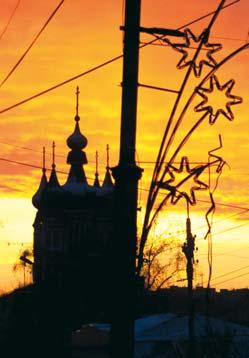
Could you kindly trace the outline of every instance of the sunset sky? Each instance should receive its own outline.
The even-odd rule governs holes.
[[[18,107],[0,114],[0,268],[0,290],[8,289],[16,284],[10,269],[21,248],[20,244],[29,245],[32,241],[32,225],[35,214],[31,199],[38,186],[41,174],[39,169],[3,161],[6,159],[39,166],[42,162],[42,146],[47,146],[47,168],[51,165],[51,142],[56,141],[56,164],[59,171],[67,172],[66,156],[68,151],[65,140],[73,131],[75,110],[75,87],[80,86],[80,102],[81,130],[88,139],[86,151],[89,163],[85,168],[90,184],[94,175],[95,166],[94,162],[95,150],[99,150],[100,178],[105,174],[105,147],[109,142],[110,148],[111,167],[118,163],[121,98],[122,60],[117,61]],[[213,227],[213,283],[218,288],[248,287],[249,267],[246,267],[249,257],[248,225],[249,213],[248,156],[249,144],[248,140],[249,76],[249,51],[247,50],[235,57],[217,72],[220,83],[224,84],[232,78],[236,82],[231,93],[243,97],[243,103],[230,107],[236,119],[230,121],[221,114],[214,125],[210,126],[207,118],[194,134],[177,158],[178,162],[184,154],[188,156],[191,163],[208,161],[208,151],[219,146],[218,134],[222,134],[223,148],[217,153],[230,165],[224,167],[215,196],[217,204]],[[33,95],[77,75],[122,53],[122,33],[119,29],[124,17],[123,0],[86,1],[82,0],[66,0],[19,67],[1,88],[0,111]],[[140,183],[139,204],[143,207],[138,219],[142,221],[149,184],[155,159],[167,121],[176,97],[173,93],[156,91],[140,87],[138,100],[137,159],[144,172]],[[22,0],[7,30],[0,40],[1,56],[1,82],[29,45],[58,4],[59,0],[45,0],[38,2]],[[142,0],[141,25],[147,27],[160,27],[176,29],[216,9],[219,0],[178,0],[174,1],[156,0]],[[139,83],[178,90],[182,82],[187,69],[178,70],[176,66],[182,55],[168,46],[148,46],[140,51]],[[219,62],[231,52],[247,42],[249,27],[249,0],[242,0],[222,11],[215,24],[210,35],[209,43],[222,43],[224,48],[213,56]],[[193,227],[193,233],[197,235],[199,267],[205,283],[207,277],[207,243],[203,239],[206,230],[205,215],[209,207],[208,192],[197,193],[197,205],[190,210]],[[160,216],[157,229],[159,233],[169,233],[183,241],[185,218],[184,202],[176,206],[168,206]],[[178,132],[172,147],[172,152],[191,125],[203,114],[194,111],[194,107],[203,99],[197,95]],[[0,34],[4,28],[16,4],[17,0],[1,0]],[[198,36],[208,24],[210,17],[191,26],[192,31]],[[181,106],[201,80],[192,77],[183,98]],[[142,34],[141,41],[151,41],[151,36]],[[213,96],[214,107],[223,99]],[[65,174],[58,174],[62,184],[66,178]],[[204,66],[204,75],[211,69]],[[201,180],[208,182],[205,173]],[[212,188],[216,181],[212,175]]]

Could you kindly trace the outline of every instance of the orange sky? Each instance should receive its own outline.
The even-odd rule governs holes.
[[[42,162],[40,153],[19,148],[26,147],[39,151],[45,145],[48,151],[52,141],[56,141],[57,153],[63,155],[57,158],[57,169],[68,171],[65,159],[68,150],[65,144],[66,137],[72,132],[75,107],[75,86],[80,85],[80,100],[81,129],[88,139],[87,155],[89,163],[86,169],[87,176],[92,178],[94,171],[94,154],[98,149],[100,158],[100,172],[103,177],[105,165],[105,145],[109,142],[111,150],[111,165],[116,165],[118,156],[121,97],[122,61],[118,60],[114,63],[28,103],[0,115],[0,157],[38,165]],[[122,53],[122,34],[119,29],[123,17],[122,0],[108,0],[96,2],[81,0],[66,1],[18,69],[1,89],[0,110]],[[248,81],[248,49],[235,58],[217,73],[222,84],[233,78],[237,81],[232,92],[244,98],[243,104],[232,107],[236,119],[232,122],[221,116],[212,127],[206,121],[193,136],[180,155],[188,155],[191,161],[207,161],[207,151],[218,145],[218,133],[222,134],[224,148],[219,153],[228,163],[231,169],[225,166],[216,195],[216,202],[248,208],[248,167],[247,163],[248,143],[248,102],[249,96]],[[0,262],[10,264],[17,254],[18,245],[7,246],[6,242],[32,241],[32,224],[35,212],[30,203],[31,198],[38,184],[40,176],[39,170],[1,161],[0,182]],[[218,205],[215,220],[224,220],[214,225],[214,277],[244,266],[249,254],[247,238],[248,213],[230,217],[242,210]],[[52,0],[37,2],[26,0],[21,2],[10,26],[0,42],[1,52],[1,79],[9,72],[59,2]],[[157,150],[175,98],[174,94],[139,88],[137,151],[139,161],[155,161]],[[143,0],[141,25],[176,28],[215,9],[220,1],[179,0],[174,2]],[[180,55],[168,47],[150,46],[140,51],[140,83],[175,89],[179,88],[186,70],[176,70]],[[218,61],[245,42],[249,28],[249,0],[241,0],[239,3],[223,11],[216,22],[209,42],[223,42],[223,49],[215,57]],[[193,231],[202,238],[203,234],[197,228],[206,223],[202,221],[209,204],[200,204],[192,209]],[[4,27],[17,0],[0,0],[1,9],[0,30]],[[173,149],[188,127],[199,116],[191,108],[185,121],[179,131]],[[184,206],[168,207],[165,214],[172,220],[181,218],[184,226]],[[147,189],[153,165],[140,163],[145,170],[140,187]],[[206,243],[200,240],[199,261],[206,276]],[[247,286],[247,275],[228,282],[223,286],[230,287]],[[190,27],[197,35],[208,25],[208,19]],[[146,191],[141,191],[141,206],[145,205]],[[208,194],[203,192],[197,195],[199,199],[208,200]],[[236,251],[236,255],[228,257],[219,254]],[[191,81],[187,96],[193,88],[196,82]],[[141,39],[145,41],[151,38],[142,34]],[[229,228],[234,228],[226,233],[219,233]],[[61,182],[65,181],[65,175],[60,175]],[[223,40],[211,37],[230,38]],[[46,165],[51,165],[49,156]],[[247,271],[238,271],[242,274]]]

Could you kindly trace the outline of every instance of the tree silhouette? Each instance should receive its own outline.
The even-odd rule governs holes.
[[[28,262],[29,260],[33,258],[33,252],[32,248],[25,248],[21,250],[16,261],[13,266],[13,272],[19,272],[23,271],[23,286],[26,286],[27,273],[30,276],[32,271]]]

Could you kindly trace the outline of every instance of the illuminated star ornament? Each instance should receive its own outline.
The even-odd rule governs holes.
[[[235,118],[230,106],[242,103],[242,98],[231,94],[233,88],[235,83],[235,81],[231,79],[223,85],[220,84],[216,76],[211,76],[209,83],[209,87],[207,88],[200,87],[196,89],[196,93],[200,95],[204,100],[195,107],[195,111],[198,112],[206,111],[207,114],[209,114],[209,122],[211,125],[215,123],[220,114],[224,116],[231,121]],[[215,89],[224,93],[228,100],[226,104],[225,108],[219,108],[215,110],[212,105],[208,103],[208,94],[212,93]]]
[[[186,67],[191,66],[196,77],[200,77],[202,72],[203,66],[206,65],[213,68],[218,64],[212,55],[218,51],[221,50],[222,46],[221,44],[208,44],[208,36],[209,34],[207,30],[204,30],[198,37],[194,35],[190,29],[184,29],[186,43],[172,43],[166,38],[163,39],[163,41],[170,45],[174,49],[182,54],[182,57],[178,63],[177,66],[178,69],[182,69]],[[203,41],[202,50],[206,51],[206,58],[198,61],[198,58],[192,57],[188,50],[198,47],[201,41]]]
[[[183,196],[189,204],[194,205],[196,204],[195,191],[200,190],[204,190],[208,189],[208,185],[199,180],[199,177],[207,166],[198,166],[191,169],[190,167],[188,158],[185,155],[181,160],[179,169],[172,165],[168,165],[168,173],[171,178],[166,181],[157,183],[160,188],[169,190],[168,198],[171,198],[171,204],[176,204]],[[189,193],[183,192],[180,189],[181,185],[183,184],[193,177],[194,184],[191,188]],[[174,185],[170,184],[176,181],[176,173],[183,173],[186,172],[186,177]]]

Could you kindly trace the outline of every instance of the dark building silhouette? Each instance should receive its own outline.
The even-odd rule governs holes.
[[[49,282],[56,286],[70,285],[71,289],[82,287],[83,291],[92,293],[89,297],[96,296],[96,290],[102,291],[105,287],[108,276],[107,264],[109,252],[109,248],[113,230],[113,215],[114,187],[109,168],[109,150],[107,145],[107,164],[105,176],[102,185],[100,185],[98,175],[98,167],[96,163],[95,181],[93,185],[89,184],[86,177],[84,167],[87,163],[87,156],[84,150],[87,145],[87,138],[81,133],[79,124],[80,120],[78,109],[79,91],[77,87],[76,98],[76,105],[75,126],[73,133],[67,139],[67,144],[70,150],[67,157],[67,162],[70,167],[66,182],[61,185],[57,177],[54,151],[55,147],[53,142],[53,158],[52,169],[48,180],[46,177],[45,158],[40,185],[32,200],[33,205],[37,208],[37,212],[34,223],[34,254],[33,277],[35,283]]]

